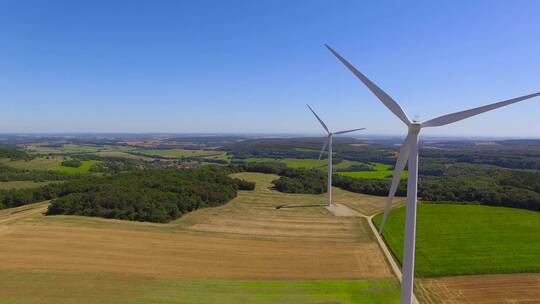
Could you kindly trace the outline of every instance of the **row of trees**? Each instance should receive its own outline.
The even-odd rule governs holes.
[[[272,182],[276,190],[287,193],[302,193],[319,194],[327,191],[327,179],[326,175],[322,173],[322,171],[314,169],[293,169],[289,168],[280,172],[281,177],[278,179]]]

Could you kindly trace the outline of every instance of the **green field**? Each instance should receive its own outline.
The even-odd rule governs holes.
[[[244,160],[247,162],[278,162],[285,163],[288,167],[295,168],[305,168],[310,169],[315,168],[319,168],[323,169],[327,167],[328,160],[324,159],[318,160],[319,159],[297,158],[285,158],[281,159],[265,158],[248,158]],[[354,165],[360,164],[360,162],[344,160],[339,163],[333,165],[334,169],[344,169]]]
[[[40,158],[35,158],[31,160],[17,160],[1,159],[0,162],[5,165],[14,168],[18,169],[39,170],[51,170],[60,166],[64,158],[58,157],[52,157],[48,158],[42,157],[38,157]]]
[[[98,161],[94,160],[82,160],[81,162],[81,166],[76,168],[74,167],[60,166],[53,169],[55,171],[57,171],[65,173],[74,174],[87,173],[94,165],[98,163]]]
[[[417,275],[422,277],[475,274],[529,272],[540,272],[540,212],[516,209],[475,205],[418,204],[416,258],[415,266]],[[391,212],[383,232],[384,238],[396,257],[401,261],[403,253],[403,234],[405,215],[405,208],[398,208]],[[382,217],[380,214],[373,219],[377,225]]]
[[[248,158],[244,160],[246,163],[253,162],[276,162],[285,163],[288,167],[295,168],[309,168],[307,169],[315,168],[319,168],[326,167],[327,160],[310,159],[304,158],[305,159],[291,158],[274,159],[272,158]]]
[[[398,303],[399,287],[395,280],[314,280],[295,281],[257,280],[220,280],[210,279],[206,280],[165,278],[119,275],[103,273],[99,274],[86,273],[8,272],[0,272],[0,304],[22,303],[97,303],[196,303],[200,304],[211,303],[227,304],[232,303],[288,303],[292,304],[313,303],[363,303],[367,304],[384,303]]]
[[[226,154],[222,151],[195,150],[175,149],[138,149],[133,151],[134,152],[142,154],[149,156],[156,156],[170,158],[193,157],[218,157]]]
[[[35,188],[46,185],[52,183],[48,181],[46,182],[22,181],[9,181],[7,182],[0,182],[0,190],[9,189],[18,189]]]
[[[343,172],[338,172],[338,174],[355,178],[372,179],[379,179],[392,178],[393,174],[392,166],[386,164],[378,163],[374,163],[376,171],[365,171]],[[406,179],[408,176],[408,172],[404,171],[402,175],[402,179]]]
[[[99,161],[93,160],[83,160],[81,166],[77,168],[62,166],[61,164],[64,159],[63,157],[39,157],[27,161],[25,160],[18,160],[0,159],[0,163],[4,164],[7,166],[18,169],[39,170],[47,171],[48,170],[74,174],[79,173],[87,173],[91,167],[95,165]]]
[[[244,162],[278,162],[285,163],[288,167],[295,168],[305,168],[309,169],[316,168],[325,169],[327,166],[327,159],[321,159],[323,160],[305,158],[301,159],[297,158],[285,158],[281,159],[265,158],[247,158]],[[334,173],[355,178],[374,179],[380,179],[391,178],[393,174],[392,166],[380,163],[373,163],[376,171],[349,171],[336,172]],[[344,160],[333,166],[335,170],[346,169],[353,165],[358,165],[363,162]],[[402,179],[406,179],[408,175],[408,171],[404,171],[402,175]]]
[[[320,150],[314,149],[305,148],[301,148],[297,147],[298,148],[294,148],[293,150],[301,152],[311,153],[315,153],[319,154],[320,152]]]

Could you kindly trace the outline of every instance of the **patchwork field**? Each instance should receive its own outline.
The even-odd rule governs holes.
[[[327,165],[327,160],[325,159],[317,160],[319,159],[311,159],[305,158],[301,159],[297,158],[285,158],[281,159],[265,158],[246,158],[245,162],[276,162],[285,163],[288,167],[295,168],[304,168],[311,169],[315,168],[326,169]],[[393,175],[393,171],[392,166],[380,163],[374,163],[374,167],[375,171],[338,171],[334,173],[355,178],[370,179],[382,179],[391,178]],[[345,170],[354,165],[363,164],[360,162],[344,160],[333,166],[334,170]],[[408,171],[404,171],[402,175],[402,179],[406,179],[408,175]]]
[[[326,159],[317,160],[319,159],[299,158],[284,158],[280,159],[266,158],[248,158],[244,160],[247,162],[278,162],[285,163],[288,167],[295,168],[305,168],[309,169],[316,168],[326,168],[328,163]],[[353,165],[361,164],[358,162],[352,161],[344,160],[337,164],[334,164],[333,169],[345,169]]]
[[[525,272],[540,272],[540,212],[498,207],[474,205],[419,204],[418,208],[417,226],[416,260],[415,264],[417,276],[424,277],[474,274],[508,273]],[[391,211],[383,233],[385,240],[396,257],[401,260],[403,251],[403,233],[405,217],[405,208],[399,208]],[[376,223],[380,222],[381,214],[374,218]]]
[[[36,158],[28,161],[24,160],[17,160],[1,159],[0,162],[5,165],[14,168],[18,169],[41,170],[51,170],[60,166],[63,159],[60,157],[49,157],[51,158],[39,157],[41,158]]]
[[[198,150],[172,149],[139,149],[132,151],[137,153],[142,154],[149,156],[156,156],[170,158],[195,157],[223,157],[226,153],[222,151]]]
[[[268,304],[272,303],[297,304],[328,303],[396,303],[399,296],[396,281],[392,279],[382,280],[243,280],[191,279],[110,274],[106,273],[60,273],[38,272],[0,272],[0,303],[88,303],[92,304],[113,303],[195,303],[202,304],[221,303],[226,304],[253,303]]]
[[[280,193],[270,189],[270,182],[277,176],[255,173],[242,173],[237,176],[257,182],[256,191],[241,191],[238,197],[225,206],[198,210],[168,224],[141,223],[83,217],[65,216],[44,217],[41,213],[48,207],[46,202],[0,211],[0,294],[6,295],[0,303],[57,303],[59,291],[66,290],[66,303],[102,303],[101,299],[114,299],[114,303],[191,303],[210,303],[218,298],[220,303],[256,302],[261,303],[397,303],[399,287],[370,231],[366,219],[355,217],[335,217],[323,208],[305,208],[275,209],[279,204],[315,204],[324,202],[324,195],[297,195]],[[364,196],[337,190],[335,199],[361,210]],[[383,209],[385,198],[373,198],[365,208],[371,212]]]
[[[1,159],[0,162],[5,165],[14,168],[18,169],[39,170],[49,170],[67,173],[77,174],[78,173],[86,173],[98,162],[94,160],[83,160],[81,166],[76,168],[72,167],[62,166],[63,157],[39,157],[29,160],[17,160]]]
[[[372,179],[380,179],[391,178],[393,175],[393,171],[392,166],[385,164],[379,163],[375,163],[374,167],[376,171],[364,171],[342,172],[337,172],[338,174],[355,178]],[[408,171],[404,171],[402,175],[402,179],[406,179],[408,176]]]

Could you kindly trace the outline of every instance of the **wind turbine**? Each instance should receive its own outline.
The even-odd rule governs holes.
[[[332,166],[332,157],[333,135],[336,135],[348,133],[365,129],[366,128],[361,128],[342,131],[336,132],[330,132],[326,125],[323,121],[308,104],[307,106],[314,115],[325,130],[328,134],[327,138],[324,143],[322,148],[318,159],[320,160],[327,146],[328,146],[328,175],[327,182],[328,180],[327,193],[328,198],[327,201],[327,207],[331,206],[332,202],[332,175],[333,171]]]
[[[405,233],[405,250],[403,260],[403,271],[400,304],[410,304],[412,301],[414,273],[415,240],[416,226],[417,189],[418,175],[418,137],[422,128],[443,126],[492,110],[538,96],[540,92],[490,104],[471,109],[445,115],[423,122],[411,121],[396,101],[395,101],[386,93],[329,46],[325,45],[366,87],[393,113],[408,126],[408,133],[403,144],[400,149],[388,198],[379,232],[381,233],[385,222],[401,177],[404,168],[408,159],[408,168],[409,174],[407,188],[406,222]]]

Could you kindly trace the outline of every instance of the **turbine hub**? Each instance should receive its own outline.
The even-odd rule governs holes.
[[[415,133],[419,133],[421,129],[422,126],[421,123],[417,122],[412,122],[409,126],[409,132]]]

